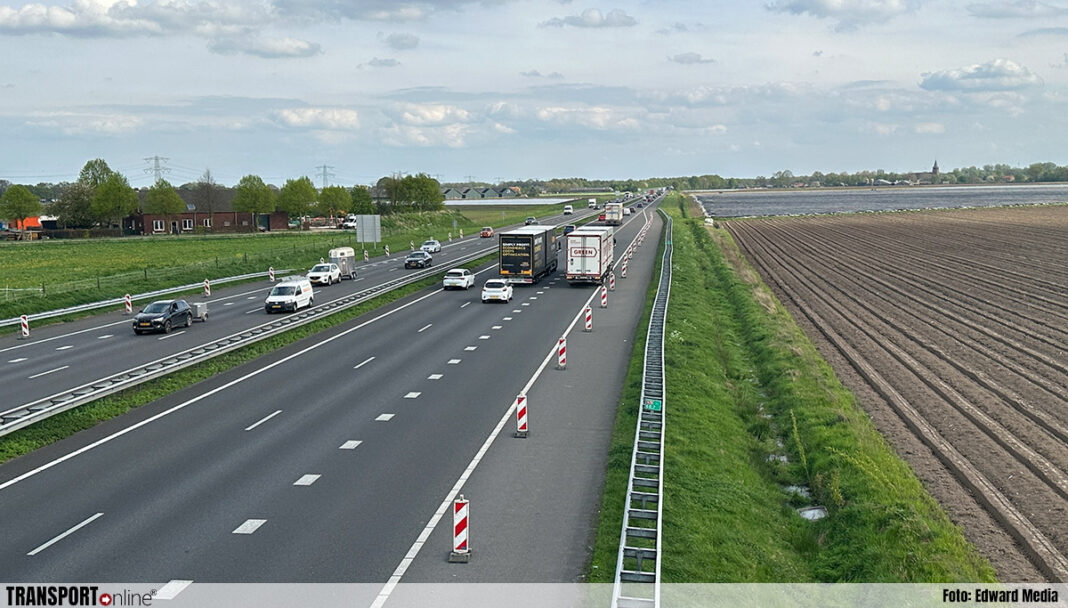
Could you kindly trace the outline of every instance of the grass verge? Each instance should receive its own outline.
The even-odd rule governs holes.
[[[352,308],[335,313],[316,321],[176,372],[58,414],[35,424],[0,437],[0,464],[70,436],[95,425],[222,373],[307,337],[363,315],[392,302],[431,286],[440,285],[441,278],[437,272],[434,276],[383,294]],[[495,256],[488,256],[457,267],[475,268],[495,259]],[[441,274],[449,268],[441,267]]]
[[[982,559],[902,460],[893,453],[827,364],[737,250],[726,231],[709,229],[698,219],[685,219],[693,210],[677,196],[663,205],[675,218],[673,281],[665,348],[666,390],[666,449],[662,577],[665,582],[935,582],[994,581],[994,570]],[[627,393],[621,406],[609,467],[601,522],[590,580],[611,581],[617,548],[637,397]],[[828,516],[815,522],[800,518],[797,508],[810,505],[825,506]],[[619,444],[627,445],[625,458],[616,451]],[[628,375],[628,392],[635,381]]]

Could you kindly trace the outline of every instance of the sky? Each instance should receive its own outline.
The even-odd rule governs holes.
[[[744,177],[864,170],[926,171],[936,159],[942,169],[1000,163],[1023,167],[1035,162],[1068,163],[1068,2],[1028,0],[782,0],[746,1],[606,0],[608,4],[569,0],[69,0],[34,2],[0,1],[0,178],[20,183],[73,181],[86,161],[100,157],[138,186],[152,185],[157,156],[165,178],[176,185],[197,180],[206,170],[227,186],[252,173],[272,184],[303,176],[333,185],[368,184],[395,173],[427,173],[444,182],[520,180],[565,177],[612,179],[709,174]]]

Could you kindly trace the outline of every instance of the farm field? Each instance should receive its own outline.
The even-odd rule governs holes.
[[[734,240],[852,391],[889,442],[911,467],[1005,581],[1068,580],[1068,355],[1068,205],[888,214],[728,221],[726,226]]]

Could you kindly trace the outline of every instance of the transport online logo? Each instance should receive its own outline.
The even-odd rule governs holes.
[[[100,592],[100,586],[19,585],[15,586],[8,585],[6,590],[8,606],[63,606],[150,607],[156,593],[154,589],[148,593],[138,593],[127,589],[114,593]]]

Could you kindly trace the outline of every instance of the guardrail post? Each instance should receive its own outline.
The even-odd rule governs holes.
[[[528,424],[528,410],[527,395],[520,393],[517,397],[515,402],[516,410],[517,429],[514,435],[517,438],[527,438],[529,433]]]
[[[454,502],[453,507],[453,540],[452,549],[448,561],[452,563],[467,563],[470,561],[471,553],[468,536],[469,501],[461,494]]]

